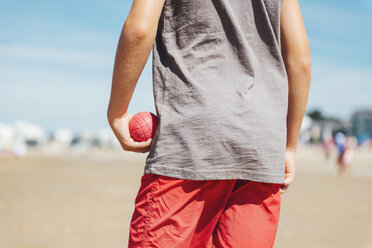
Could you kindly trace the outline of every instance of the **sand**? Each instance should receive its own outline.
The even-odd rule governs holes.
[[[122,248],[127,247],[128,229],[135,197],[138,190],[146,154],[137,154],[130,152],[118,151],[120,152],[103,152],[81,157],[67,155],[55,156],[28,155],[22,158],[0,158],[0,248]],[[318,148],[300,150],[297,155],[297,174],[295,180],[286,193],[282,195],[282,207],[279,226],[274,247],[278,248],[305,247],[344,247],[363,248],[372,247],[372,153],[364,151],[356,152],[351,175],[338,177],[333,153],[331,160],[326,161]]]

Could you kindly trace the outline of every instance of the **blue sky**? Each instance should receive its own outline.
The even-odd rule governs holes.
[[[91,1],[40,1],[0,0],[0,121],[11,124],[18,120],[26,120],[40,124],[47,130],[64,127],[79,131],[86,129],[96,129],[108,127],[106,119],[106,110],[110,93],[112,70],[117,43],[122,26],[129,11],[132,1],[125,0]],[[308,110],[319,108],[326,114],[347,119],[356,108],[372,107],[372,0],[347,1],[343,0],[301,0],[300,4],[308,35],[312,54],[313,74],[308,105]],[[138,83],[129,107],[129,112],[133,114],[142,111],[149,111],[156,113],[153,99],[150,55],[149,60]]]

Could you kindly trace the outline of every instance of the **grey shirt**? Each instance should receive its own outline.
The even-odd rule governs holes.
[[[153,49],[153,90],[158,121],[158,126],[147,157],[144,172],[191,180],[240,179],[272,183],[284,183],[286,136],[286,122],[288,91],[288,80],[280,48],[280,12],[283,0],[166,0],[159,22],[157,34]]]

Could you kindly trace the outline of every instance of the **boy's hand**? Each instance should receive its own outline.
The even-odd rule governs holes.
[[[146,141],[140,142],[135,141],[130,135],[129,128],[129,122],[132,117],[133,117],[131,114],[127,113],[122,116],[122,117],[115,119],[109,121],[111,127],[116,137],[124,150],[129,151],[141,153],[145,153],[149,151],[149,150],[150,145],[152,141],[151,137],[150,139]]]
[[[280,193],[282,194],[286,192],[289,185],[294,180],[295,174],[295,157],[296,151],[292,149],[288,148],[287,148],[286,152],[285,165],[285,180],[283,184],[280,189]]]

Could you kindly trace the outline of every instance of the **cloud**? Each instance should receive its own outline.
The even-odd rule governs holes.
[[[0,115],[2,121],[13,122],[19,119],[25,119],[41,124],[47,128],[56,128],[62,126],[66,126],[76,130],[89,127],[93,128],[106,126],[105,113],[109,97],[115,52],[122,25],[131,5],[131,1],[89,1],[85,0],[77,1],[67,0],[63,2],[37,1],[31,2],[22,0],[17,2],[7,1],[2,5],[0,19],[0,81],[3,88],[0,92]],[[151,105],[151,68],[146,65],[145,72],[140,79],[144,83],[138,82],[132,101],[131,110],[137,106]]]
[[[303,12],[304,20],[307,30],[312,53],[319,56],[332,58],[336,61],[341,61],[345,64],[353,65],[360,64],[371,63],[369,55],[372,51],[370,44],[372,43],[372,33],[366,31],[372,29],[372,18],[370,18],[371,8],[367,4],[362,2],[342,3],[331,1],[309,1],[303,2]]]
[[[371,1],[364,0],[357,3],[353,1],[339,1],[326,0],[322,1],[307,1],[301,2],[301,6],[308,35],[311,49],[313,69],[313,74],[308,105],[308,109],[319,107],[330,115],[335,115],[344,118],[348,118],[355,109],[361,107],[372,107],[372,103],[370,99],[370,92],[372,92],[372,86],[371,82],[372,74],[372,62],[370,58],[372,51],[372,34],[366,30],[372,30],[372,21],[370,14],[372,8]]]
[[[372,108],[371,96],[372,88],[372,66],[357,66],[355,67],[339,65],[326,59],[316,59],[313,63],[313,74],[308,105],[308,109],[320,107],[326,113],[344,118],[349,118],[354,110],[367,107]]]
[[[109,52],[89,50],[85,49],[57,47],[48,46],[50,47],[22,44],[0,44],[0,58],[9,61],[16,61],[20,63],[41,63],[49,65],[47,66],[56,65],[67,65],[76,67],[87,67],[91,69],[96,69],[102,67],[106,67],[113,63],[113,54]]]
[[[54,129],[62,126],[70,128],[74,130],[82,130],[86,128],[99,128],[107,126],[106,115],[106,110],[110,94],[112,73],[112,68],[105,66],[104,69],[98,70],[90,68],[86,70],[77,69],[77,70],[66,69],[60,66],[52,66],[48,67],[33,63],[21,64],[10,64],[6,61],[0,59],[0,81],[2,86],[4,86],[0,92],[0,119],[4,122],[12,123],[19,119],[23,119],[41,124],[44,128]],[[140,78],[136,88],[129,107],[129,112],[134,113],[145,110],[154,111],[153,102],[151,80],[151,64],[149,60],[144,71]]]

